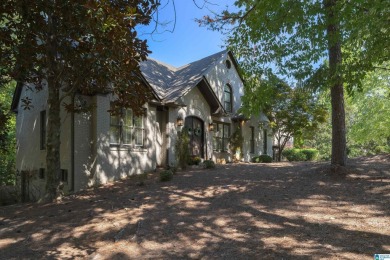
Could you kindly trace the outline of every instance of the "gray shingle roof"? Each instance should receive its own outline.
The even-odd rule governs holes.
[[[177,99],[185,94],[198,84],[211,67],[218,61],[226,56],[227,50],[225,50],[178,68],[163,63],[153,59],[149,59],[140,64],[141,70],[142,73],[150,85],[153,87],[160,98],[167,103],[176,101]]]

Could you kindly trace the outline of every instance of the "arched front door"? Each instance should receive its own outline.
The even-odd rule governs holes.
[[[200,119],[196,117],[192,116],[190,116],[185,118],[185,127],[188,131],[190,141],[189,143],[190,155],[193,156],[197,156],[203,158],[204,138],[204,122]]]

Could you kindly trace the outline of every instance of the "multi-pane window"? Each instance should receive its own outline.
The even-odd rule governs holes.
[[[114,144],[127,145],[133,145],[139,147],[143,146],[145,137],[144,120],[143,116],[136,116],[133,114],[131,109],[122,109],[119,114],[113,115],[110,116],[110,143]]]
[[[255,138],[254,133],[254,128],[252,125],[250,128],[251,133],[250,138],[251,138],[250,141],[250,153],[254,153],[255,151],[255,142],[254,138],[255,140],[254,136]]]
[[[228,151],[229,146],[230,128],[230,124],[223,123],[217,122],[219,123],[215,123],[215,127],[214,132],[215,130],[214,137],[214,145],[213,143],[214,150],[221,151]]]
[[[227,113],[228,112],[232,112],[232,89],[230,85],[228,84],[226,84],[224,88],[224,107]]]
[[[138,117],[134,116],[133,119],[133,127],[134,141],[134,145],[137,146],[143,146],[144,142],[144,130],[143,121],[143,117]]]
[[[45,110],[40,112],[40,148],[41,150],[45,150],[46,148],[46,112]]]

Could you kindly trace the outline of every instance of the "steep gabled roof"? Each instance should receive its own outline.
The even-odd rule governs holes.
[[[193,88],[200,82],[208,71],[212,68],[215,63],[225,57],[228,52],[229,51],[225,50],[178,68],[168,65],[152,59],[149,59],[141,63],[141,71],[149,83],[155,90],[162,100],[167,103],[174,102],[179,98],[190,91]]]

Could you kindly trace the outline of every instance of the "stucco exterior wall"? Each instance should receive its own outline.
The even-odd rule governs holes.
[[[172,147],[169,150],[169,162],[171,166],[177,165],[176,160],[174,146],[176,142],[177,138],[177,132],[182,130],[184,127],[177,126],[176,123],[177,118],[181,117],[184,121],[186,117],[193,116],[198,118],[202,120],[204,124],[203,126],[204,132],[204,159],[208,159],[211,158],[212,150],[212,133],[208,129],[209,123],[212,122],[210,111],[210,107],[207,102],[203,95],[196,86],[196,88],[194,88],[182,98],[183,103],[187,106],[176,108],[171,108],[169,111],[169,130],[168,130],[170,142],[168,147]]]
[[[233,62],[230,58],[229,55],[225,54],[225,57],[215,64],[215,65],[205,76],[214,91],[222,104],[224,104],[223,93],[224,95],[224,87],[227,83],[232,87],[233,105],[233,110],[232,114],[236,113],[239,108],[240,108],[241,104],[241,98],[244,94],[244,86],[242,81],[235,67]],[[226,65],[226,60],[229,60],[231,64],[231,68],[229,70]]]
[[[145,105],[146,113],[146,117],[144,123],[145,134],[146,136],[143,148],[137,148],[125,146],[119,146],[111,144],[109,140],[110,120],[110,115],[108,111],[110,108],[110,101],[114,101],[114,97],[110,95],[104,96],[97,95],[93,97],[93,101],[96,105],[93,113],[92,136],[93,143],[92,147],[93,159],[93,175],[89,182],[89,186],[103,184],[117,179],[124,178],[131,175],[151,171],[156,168],[156,146],[154,145],[156,136],[155,131],[156,111],[155,107]]]
[[[268,121],[265,115],[261,113],[259,117],[251,117],[251,119],[245,122],[242,127],[242,131],[244,139],[243,148],[243,161],[250,162],[252,157],[260,155],[265,154],[264,147],[264,138],[267,138],[267,147],[266,154],[272,156],[272,137],[268,136],[264,137],[264,131],[263,133],[264,128],[260,127],[260,121]],[[254,130],[254,151],[252,154],[250,148],[251,130],[252,126]],[[268,133],[270,133],[270,129],[266,128]]]
[[[92,143],[92,112],[87,111],[89,112],[75,113],[74,118],[74,179],[75,177],[74,186],[75,191],[88,187],[89,180],[93,174],[92,169]],[[91,106],[92,102],[92,98],[87,96],[76,96],[76,99],[80,99],[84,101],[86,106]]]
[[[32,101],[32,106],[25,110],[21,101],[18,105],[16,119],[16,137],[17,141],[16,160],[16,167],[19,172],[29,172],[28,185],[29,192],[28,197],[33,200],[40,198],[44,193],[47,175],[46,168],[46,149],[41,149],[40,144],[40,134],[41,128],[40,115],[41,111],[47,110],[47,101],[48,95],[45,83],[42,90],[37,92],[32,88],[23,87],[21,94],[21,98],[29,97]],[[68,178],[64,185],[64,191],[67,192],[71,189],[71,177],[70,144],[71,117],[61,105],[61,129],[60,142],[61,140],[60,153],[61,169],[67,170],[68,174]],[[44,169],[45,173],[44,177],[40,178],[39,173],[39,169]],[[48,110],[46,113],[46,120],[45,124],[47,125]],[[63,102],[69,102],[70,98],[66,98]]]

